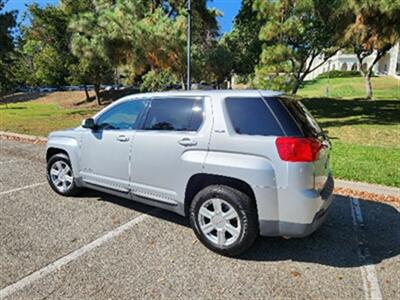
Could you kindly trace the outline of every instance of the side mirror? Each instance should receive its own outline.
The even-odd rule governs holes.
[[[82,123],[82,127],[85,128],[91,129],[95,129],[96,125],[94,119],[92,118],[87,118],[89,119],[85,119]]]

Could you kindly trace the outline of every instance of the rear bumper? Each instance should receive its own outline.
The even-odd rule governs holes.
[[[319,210],[316,210],[313,218],[311,223],[302,223],[292,222],[277,220],[259,220],[260,232],[260,236],[277,236],[300,237],[304,237],[311,234],[316,230],[323,224],[327,217],[329,210],[329,208],[333,200],[333,194],[334,182],[332,177],[330,176],[327,181],[323,190],[316,197],[304,199],[299,199],[299,201],[314,202],[320,205]],[[291,199],[292,201],[296,201],[296,199]]]

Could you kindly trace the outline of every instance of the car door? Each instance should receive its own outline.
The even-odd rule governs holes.
[[[123,192],[129,192],[130,175],[130,162],[132,150],[132,145],[136,129],[146,104],[146,100],[130,100],[115,104],[95,118],[96,126],[96,130],[87,129],[83,134],[81,144],[81,170],[80,174],[84,182],[90,184],[104,187]]]
[[[207,122],[204,117],[204,111],[210,108],[209,99],[201,97],[166,97],[153,99],[148,109],[147,115],[141,129],[137,131],[135,138],[134,153],[132,164],[132,192],[137,195],[159,201],[168,205],[178,205],[179,199],[182,199],[185,192],[185,185],[191,174],[200,173],[208,148],[211,121]]]

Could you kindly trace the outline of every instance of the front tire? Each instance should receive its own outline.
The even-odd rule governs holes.
[[[223,255],[232,257],[237,256],[250,248],[258,236],[258,219],[255,204],[249,196],[242,192],[230,187],[222,185],[213,185],[205,188],[198,193],[193,200],[190,207],[190,223],[197,237],[206,247],[215,252]]]
[[[49,159],[47,165],[47,179],[52,189],[57,193],[64,196],[75,196],[82,190],[77,187],[75,181],[71,163],[67,155],[60,153],[56,154]]]

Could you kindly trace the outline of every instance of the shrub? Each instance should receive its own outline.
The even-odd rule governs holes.
[[[336,78],[343,77],[341,78],[352,77],[360,77],[361,75],[359,72],[359,71],[354,70],[348,71],[332,70],[321,74],[317,76],[317,79],[330,78]]]

